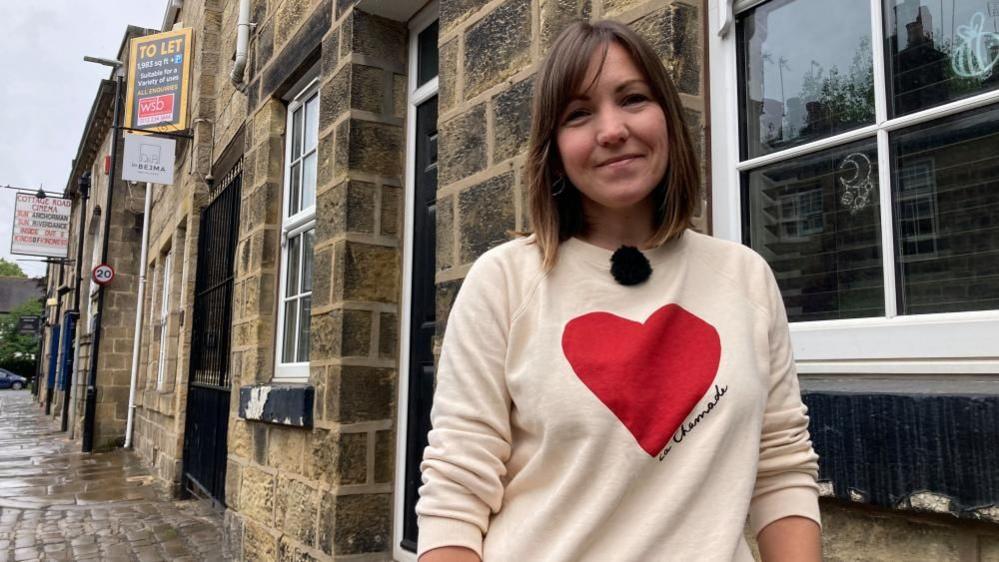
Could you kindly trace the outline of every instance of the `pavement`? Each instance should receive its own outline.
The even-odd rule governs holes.
[[[120,449],[106,453],[85,454],[80,452],[80,442],[68,439],[34,402],[29,391],[1,390],[0,395],[0,561],[75,561],[79,560],[122,561],[229,561],[222,548],[221,515],[200,500],[174,500],[155,485],[153,476],[134,453]]]

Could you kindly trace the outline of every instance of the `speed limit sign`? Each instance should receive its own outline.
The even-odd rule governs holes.
[[[108,285],[113,279],[115,274],[114,270],[110,265],[101,263],[92,270],[92,280],[99,285]]]

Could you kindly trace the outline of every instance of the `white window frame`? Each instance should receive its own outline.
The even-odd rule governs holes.
[[[162,261],[161,270],[161,290],[159,318],[160,331],[156,389],[160,392],[164,388],[169,341],[169,334],[170,298],[171,284],[172,250],[168,250]]]
[[[294,112],[314,98],[319,102],[319,80],[316,67],[299,82],[298,87],[292,89],[295,94],[288,103],[286,121],[284,169],[282,195],[279,278],[277,300],[277,317],[275,351],[275,368],[273,382],[283,382],[298,383],[307,382],[309,377],[309,361],[284,363],[282,360],[285,334],[284,326],[288,257],[288,240],[309,230],[315,228],[315,200],[311,206],[300,209],[295,214],[288,216],[290,202],[291,170],[294,163],[303,161],[307,156],[318,152],[319,136],[317,116],[316,146],[313,150],[304,152],[299,159],[292,161],[292,137]],[[306,128],[304,118],[302,128],[303,142]],[[301,293],[297,299],[306,293]]]
[[[393,560],[400,562],[418,562],[415,554],[401,547],[404,512],[404,502],[408,420],[409,356],[410,352],[413,262],[413,217],[415,205],[416,127],[416,107],[439,93],[439,76],[433,78],[421,86],[417,87],[418,53],[418,35],[439,19],[438,1],[434,0],[421,9],[409,22],[408,69],[406,126],[406,154],[403,244],[403,280],[400,325],[398,405],[397,420],[394,490],[393,529]]]
[[[790,324],[793,346],[799,373],[999,373],[999,310],[911,315],[898,315],[896,306],[895,245],[891,230],[882,228],[882,250],[886,312],[885,317],[801,322]],[[737,54],[735,17],[767,0],[711,0],[709,5],[710,101],[712,141],[711,154],[713,236],[742,243],[741,192],[741,172],[862,139],[876,138],[878,151],[879,188],[882,225],[891,224],[891,164],[889,156],[889,132],[999,102],[999,90],[986,92],[889,120],[884,56],[882,0],[870,0],[876,117],[874,124],[740,162]]]
[[[88,236],[92,239],[91,260],[91,270],[101,264],[103,235],[103,226],[104,210],[101,208],[99,213],[91,212],[91,224],[94,231]],[[92,280],[92,275],[87,275],[88,289],[88,309],[87,313],[88,321],[88,332],[93,332],[96,326],[98,292],[101,286]],[[83,214],[87,211],[84,209]]]

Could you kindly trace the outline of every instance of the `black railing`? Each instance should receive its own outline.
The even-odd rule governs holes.
[[[220,505],[224,504],[224,490],[226,466],[226,442],[230,396],[230,356],[234,263],[238,239],[241,186],[241,162],[237,162],[233,168],[212,191],[213,200],[202,210],[198,235],[198,260],[193,308],[190,373],[184,447],[184,476],[186,489],[199,495],[207,495]]]

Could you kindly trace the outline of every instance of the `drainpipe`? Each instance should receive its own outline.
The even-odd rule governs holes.
[[[73,301],[73,310],[75,315],[74,334],[73,368],[67,373],[66,386],[64,390],[63,411],[61,430],[65,431],[69,430],[71,439],[75,437],[75,427],[70,418],[75,420],[78,382],[74,377],[74,371],[80,372],[79,354],[80,350],[80,337],[81,331],[79,325],[82,320],[80,312],[81,294],[84,278],[82,269],[84,240],[87,232],[86,221],[88,207],[89,193],[92,186],[91,172],[83,172],[78,182],[79,194],[77,198],[79,214],[77,233],[77,248],[75,268],[75,279]]]
[[[99,362],[105,297],[107,290],[105,286],[100,286],[97,292],[97,307],[90,351],[90,363],[86,385],[81,450],[85,453],[93,453],[96,427],[97,373]],[[113,214],[113,196],[118,175],[119,158],[118,152],[121,130],[121,92],[124,78],[116,66],[113,119],[111,130],[112,137],[110,158],[111,163],[103,215],[103,227],[101,263],[107,263],[109,255],[110,235],[110,225]]]
[[[250,28],[253,24],[250,23],[250,0],[240,0],[238,12],[236,49],[234,66],[230,76],[231,81],[237,90],[241,92],[245,91],[246,85],[244,78],[244,74],[247,62],[247,58]]]
[[[135,411],[135,400],[142,330],[144,295],[146,284],[147,252],[150,217],[152,184],[147,182],[144,201],[143,225],[141,238],[140,265],[138,284],[138,292],[135,317],[135,326],[133,338],[133,348],[130,381],[127,421],[124,448],[131,448]]]
[[[87,234],[87,203],[90,199],[90,187],[91,181],[90,172],[83,172],[76,184],[80,192],[76,199],[80,215],[76,230],[76,270],[73,292],[73,313],[75,317],[73,324],[73,360],[72,367],[66,375],[66,388],[63,389],[61,427],[64,432],[71,427],[69,421],[70,415],[76,413],[76,408],[69,408],[76,402],[76,384],[73,378],[73,371],[80,369],[80,289],[83,285],[83,241]]]

